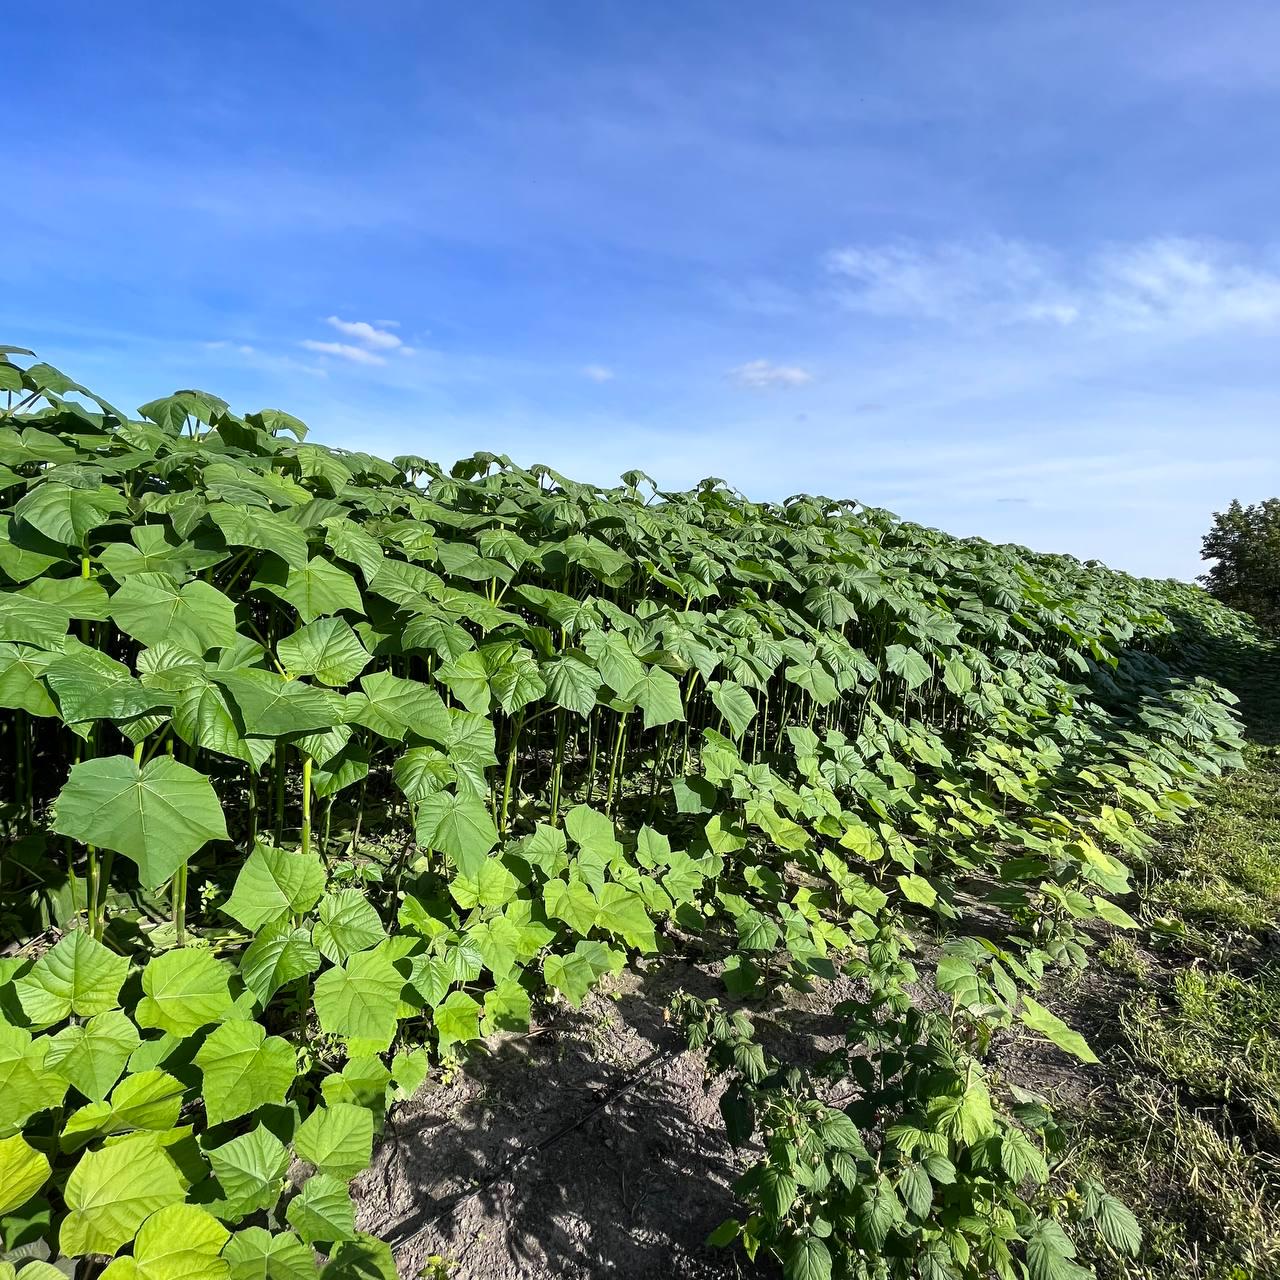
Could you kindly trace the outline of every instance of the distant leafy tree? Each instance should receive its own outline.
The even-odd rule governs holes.
[[[1213,527],[1202,541],[1202,559],[1216,561],[1200,580],[1211,594],[1226,604],[1251,614],[1263,627],[1280,632],[1280,499],[1273,498],[1246,507],[1234,499],[1225,512],[1215,513]]]

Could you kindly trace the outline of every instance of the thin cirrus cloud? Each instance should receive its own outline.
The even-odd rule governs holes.
[[[610,381],[616,376],[614,370],[610,367],[598,364],[588,364],[582,368],[581,372],[584,377],[592,382],[603,383]]]
[[[326,318],[327,324],[352,341],[348,342],[312,339],[303,339],[300,344],[303,348],[319,354],[331,356],[364,366],[377,366],[386,364],[384,353],[394,351],[405,356],[414,355],[414,349],[403,342],[399,335],[391,331],[391,327],[398,327],[394,321],[379,321],[377,325],[364,321],[345,320],[334,314]]]
[[[1099,332],[1203,333],[1241,328],[1267,328],[1280,324],[1280,272],[1261,254],[1219,241],[1181,237],[1164,237],[1106,245],[1070,260],[1044,246],[1027,241],[992,237],[983,240],[929,245],[911,241],[845,247],[829,254],[825,266],[835,280],[838,299],[848,309],[873,315],[969,324],[1034,325]]]
[[[729,376],[739,384],[752,389],[761,390],[776,388],[793,388],[809,383],[813,377],[811,371],[800,366],[778,364],[766,359],[756,359],[729,370]]]
[[[378,327],[365,321],[346,321],[335,315],[331,315],[325,320],[330,326],[347,337],[357,340],[366,347],[378,349],[394,349],[403,347],[403,342],[397,334],[390,332],[386,322],[379,322],[383,327]]]
[[[384,365],[386,362],[384,357],[365,348],[345,343],[305,339],[300,344],[303,348],[319,354],[334,356],[355,363],[365,365]]]

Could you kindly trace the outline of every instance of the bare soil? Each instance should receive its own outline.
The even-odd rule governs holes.
[[[671,994],[678,989],[724,996],[709,968],[674,958],[615,976],[587,998],[580,1010],[550,1006],[530,1034],[489,1040],[447,1084],[435,1081],[393,1113],[373,1165],[357,1182],[358,1226],[392,1241],[401,1277],[415,1276],[432,1255],[448,1261],[451,1280],[574,1280],[607,1276],[625,1280],[664,1280],[678,1276],[704,1280],[777,1274],[772,1268],[705,1245],[706,1236],[735,1210],[732,1184],[751,1160],[750,1152],[734,1152],[724,1137],[716,1087],[705,1085],[703,1055],[686,1051],[682,1035],[663,1016]],[[754,1018],[767,1046],[821,1053],[840,1042],[839,1025],[829,1011],[850,992],[849,982],[818,983],[812,992],[790,992],[779,1010]]]

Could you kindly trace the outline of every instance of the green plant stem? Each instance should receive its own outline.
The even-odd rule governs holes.
[[[188,881],[188,867],[185,862],[178,870],[173,879],[173,920],[178,946],[186,946],[186,901]]]
[[[627,718],[626,714],[621,714],[618,719],[618,723],[615,734],[605,801],[605,811],[611,813],[613,810],[613,802],[618,773],[618,768],[621,756],[625,733]]]
[[[301,852],[305,855],[310,854],[312,829],[311,818],[311,780],[313,761],[309,755],[303,754],[301,810]]]
[[[505,838],[508,828],[509,803],[512,791],[516,763],[520,737],[524,722],[524,713],[522,709],[517,715],[513,727],[506,761],[499,827],[499,834]]]

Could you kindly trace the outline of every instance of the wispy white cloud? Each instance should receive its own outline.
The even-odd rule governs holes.
[[[365,365],[384,365],[386,362],[384,357],[365,348],[343,343],[307,339],[301,341],[300,345],[307,350],[344,359],[354,363]]]
[[[584,377],[593,382],[602,383],[612,380],[615,376],[615,371],[610,367],[598,364],[588,364],[582,368],[581,372]]]
[[[379,321],[379,327],[364,321],[346,321],[335,315],[326,318],[326,323],[347,337],[354,339],[369,348],[383,350],[397,349],[403,346],[401,338],[387,327],[389,322]]]
[[[812,381],[813,375],[808,369],[794,365],[780,365],[766,359],[756,359],[729,370],[729,376],[742,385],[753,389],[788,388],[799,386]]]
[[[1024,241],[998,238],[928,245],[915,242],[846,247],[829,254],[825,265],[838,282],[839,299],[850,309],[880,316],[933,320],[966,325],[1036,325],[1096,332],[1164,332],[1175,335],[1280,326],[1280,273],[1260,255],[1208,239],[1165,237],[1108,245],[1070,261],[1043,246]]]

